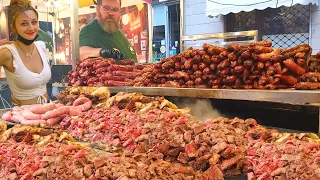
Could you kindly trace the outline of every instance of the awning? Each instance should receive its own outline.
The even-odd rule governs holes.
[[[318,5],[318,0],[241,0],[242,1],[236,0],[206,0],[206,15],[209,16],[216,16],[220,14],[225,15],[231,13],[237,13],[241,11],[245,11],[247,12],[251,11],[255,9],[261,10],[265,9],[269,7],[274,8],[282,6],[289,6],[297,4],[306,5],[310,4],[310,3]],[[277,2],[278,1],[278,5]]]
[[[123,7],[131,6],[134,5],[143,3],[147,3],[151,4],[151,0],[121,0],[122,6]],[[78,0],[79,8],[85,7],[89,6],[94,5],[93,0]]]

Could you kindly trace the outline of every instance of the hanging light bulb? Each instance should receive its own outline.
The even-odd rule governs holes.
[[[54,7],[59,7],[60,6],[60,2],[56,0],[53,2]]]
[[[46,7],[50,7],[51,6],[51,2],[50,1],[46,1],[45,4]]]

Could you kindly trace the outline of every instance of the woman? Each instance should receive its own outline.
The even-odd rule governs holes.
[[[13,104],[18,105],[45,103],[49,101],[49,97],[47,93],[46,86],[51,77],[51,72],[49,64],[49,59],[45,52],[46,48],[44,43],[40,41],[35,42],[39,30],[38,13],[31,5],[30,0],[11,0],[9,16],[10,20],[10,28],[16,37],[14,43],[12,44],[2,46],[0,52],[0,66],[4,67],[8,84],[12,93],[11,96]]]

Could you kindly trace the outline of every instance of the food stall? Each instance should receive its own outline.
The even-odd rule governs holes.
[[[248,42],[227,42],[222,46],[202,44],[197,48],[188,48],[179,55],[164,59],[157,64],[136,64],[130,60],[121,60],[118,65],[112,58],[89,58],[76,62],[68,75],[68,87],[57,94],[57,101],[40,105],[17,106],[3,111],[0,123],[0,179],[116,179],[251,179],[320,179],[319,170],[320,139],[315,133],[267,128],[251,118],[230,118],[196,117],[190,112],[202,104],[192,100],[195,106],[182,108],[182,104],[171,102],[169,97],[176,97],[178,102],[188,98],[242,100],[256,102],[275,102],[283,105],[304,106],[318,106],[319,102],[320,74],[316,72],[309,72],[308,61],[311,57],[310,45],[302,45],[288,49],[273,48],[271,41],[259,41],[255,40]],[[215,34],[200,38],[224,38],[250,36],[257,37],[257,31]],[[184,37],[182,41],[193,40],[198,37]],[[75,15],[71,26],[75,27],[77,23]],[[314,58],[319,60],[320,52]],[[77,47],[76,41],[71,47]],[[74,3],[73,12],[77,11]]]

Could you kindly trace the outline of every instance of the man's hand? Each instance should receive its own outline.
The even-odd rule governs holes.
[[[13,42],[14,41],[9,41],[6,39],[0,39],[0,46],[8,44],[12,44]]]
[[[100,56],[104,58],[112,58],[116,60],[122,60],[123,58],[123,53],[120,51],[116,49],[109,50],[109,49],[102,48],[100,51]]]

